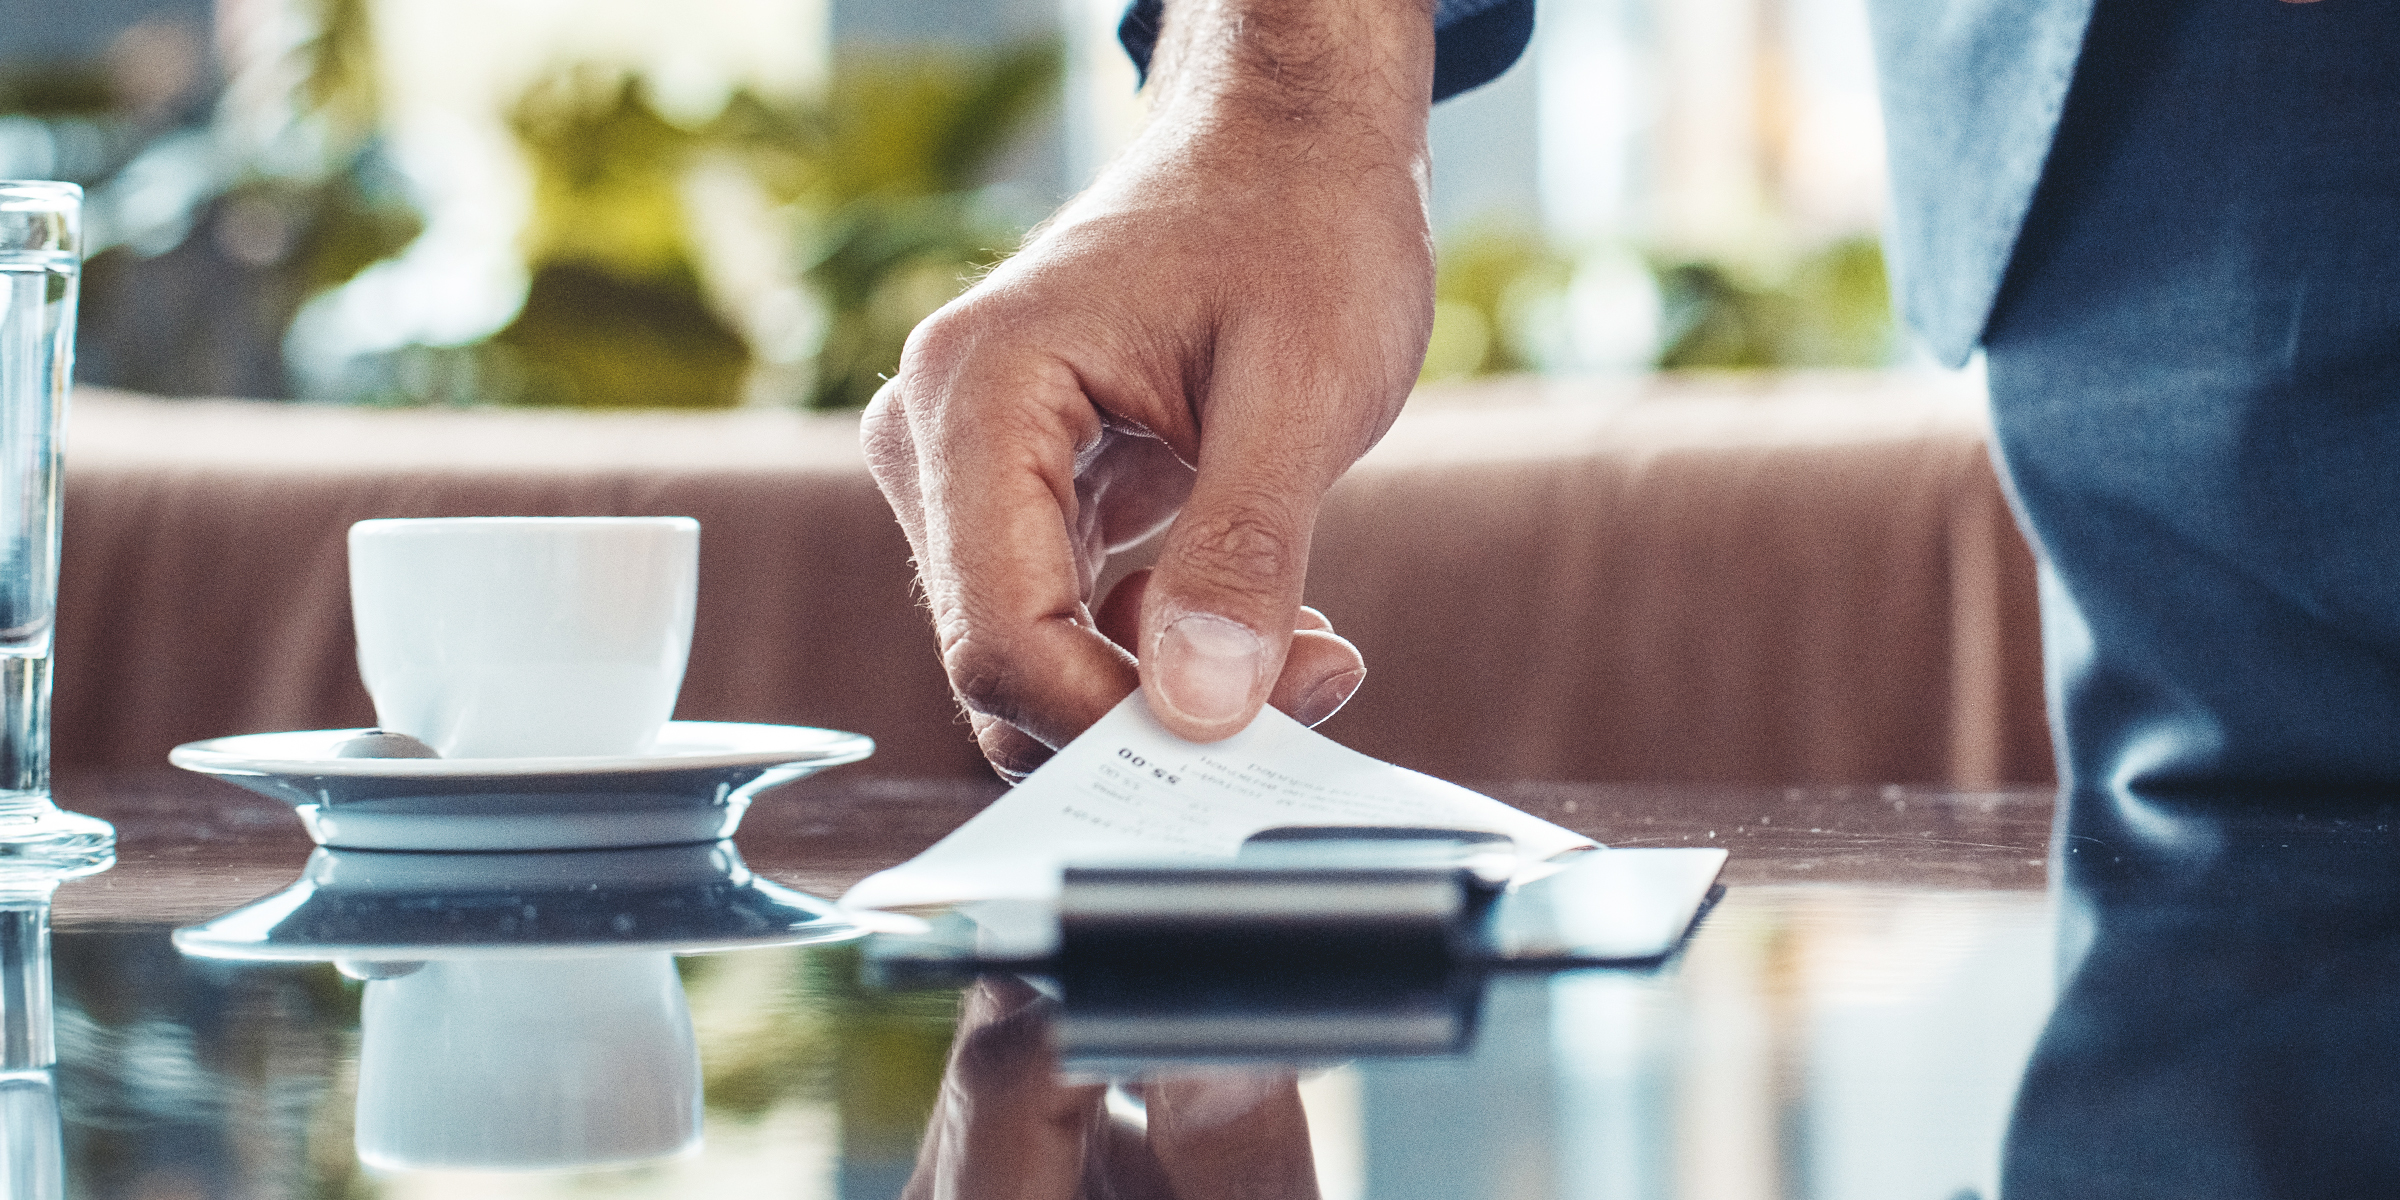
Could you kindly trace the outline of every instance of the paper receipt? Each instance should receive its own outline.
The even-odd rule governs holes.
[[[1509,835],[1526,867],[1594,842],[1468,789],[1353,752],[1269,707],[1239,735],[1209,745],[1183,741],[1158,724],[1138,690],[1018,786],[913,860],[862,880],[841,899],[845,908],[894,908],[994,899],[1050,900],[1058,892],[1061,863],[1081,858],[1229,858],[1250,835],[1266,828],[1298,825],[1417,826],[1484,830]]]

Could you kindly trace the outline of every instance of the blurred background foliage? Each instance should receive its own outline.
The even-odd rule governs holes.
[[[1888,286],[1880,245],[1874,238],[1854,236],[1817,248],[1780,267],[1745,269],[1708,261],[1664,261],[1657,266],[1664,328],[1656,363],[1661,369],[1859,367],[1889,366],[1903,350],[1891,317]]]
[[[741,403],[754,356],[741,331],[712,300],[690,231],[694,217],[683,195],[693,169],[714,155],[738,163],[784,222],[785,269],[805,283],[818,306],[818,333],[801,402],[819,408],[862,407],[897,363],[907,332],[961,289],[968,275],[1006,253],[1022,232],[994,214],[975,188],[984,169],[1052,101],[1060,72],[1059,46],[1047,41],[980,52],[854,53],[839,60],[821,93],[799,102],[779,103],[742,89],[707,123],[684,127],[662,115],[640,78],[571,67],[526,93],[510,115],[510,127],[533,169],[533,215],[526,242],[532,280],[522,310],[492,341],[480,378],[513,384],[502,398],[516,403],[602,407],[727,407]]]
[[[749,399],[760,355],[711,283],[694,237],[690,185],[696,170],[732,165],[769,205],[776,270],[804,287],[814,306],[800,382],[768,400],[821,408],[862,407],[896,366],[908,331],[1014,246],[1026,225],[978,187],[984,170],[1055,101],[1062,55],[1055,39],[986,50],[862,51],[838,58],[824,87],[798,101],[778,101],[737,89],[715,116],[696,124],[669,119],[641,77],[573,65],[534,86],[510,110],[509,127],[531,168],[534,205],[524,241],[530,281],[522,308],[490,341],[462,348],[406,347],[354,366],[335,398],[376,404],[491,403],[593,407],[728,408]]]
[[[491,342],[517,368],[512,402],[593,407],[728,407],[738,402],[749,356],[743,337],[708,302],[688,232],[680,181],[707,142],[707,131],[681,128],[659,115],[638,79],[574,68],[543,81],[519,100],[508,122],[532,169],[532,224],[524,236],[531,278],[523,307]]]
[[[821,408],[864,406],[896,364],[908,331],[1016,245],[1023,232],[982,195],[977,185],[992,162],[1054,102],[1063,67],[1061,44],[1046,40],[983,53],[950,48],[852,53],[837,59],[823,101],[781,110],[746,93],[737,95],[721,121],[727,137],[775,199],[794,208],[800,230],[800,272],[826,313],[806,402]]]
[[[1473,225],[1438,249],[1436,321],[1420,380],[1426,382],[1513,373],[1644,370],[1866,368],[1894,365],[1906,351],[1892,317],[1880,245],[1872,237],[1852,236],[1802,250],[1737,259],[1705,258],[1606,246],[1578,254],[1526,228]]]
[[[521,234],[522,297],[511,314],[461,341],[426,338],[329,351],[322,315],[342,293],[406,252],[429,224],[425,198],[391,154],[374,0],[273,0],[289,31],[239,48],[166,21],[135,23],[91,60],[0,62],[0,173],[72,179],[89,188],[90,255],[81,343],[83,379],[155,393],[290,397],[374,405],[474,404],[711,408],[754,402],[844,409],[864,404],[894,368],[908,330],[1010,251],[1050,202],[993,188],[1010,153],[1057,122],[1067,56],[1061,38],[836,46],[824,78],[795,96],[735,86],[704,112],[674,103],[640,70],[563,58],[506,101],[500,119],[530,182]],[[1751,239],[1761,251],[1686,253],[1621,242],[1566,244],[1530,223],[1472,222],[1446,230],[1440,249],[1436,322],[1422,377],[1430,381],[1510,373],[1881,366],[1901,359],[1872,237]],[[722,225],[752,223],[732,261],[767,282],[729,283]],[[728,182],[748,198],[735,217],[702,201]]]
[[[265,55],[249,78],[219,83],[216,64],[191,28],[162,20],[135,24],[115,38],[100,61],[19,63],[0,69],[0,149],[12,174],[66,179],[86,186],[86,269],[80,348],[82,377],[169,394],[286,395],[281,341],[303,303],[407,246],[423,227],[407,184],[385,153],[380,131],[382,109],[364,0],[311,0],[305,33]]]

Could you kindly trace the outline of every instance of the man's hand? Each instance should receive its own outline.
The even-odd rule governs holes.
[[[1429,0],[1170,0],[1152,71],[1152,121],[1128,153],[990,276],[914,331],[897,374],[869,407],[863,431],[873,472],[911,540],[949,676],[997,770],[1021,776],[1141,685],[1167,727],[1198,742],[1237,733],[1269,701],[1312,725],[1345,703],[1365,673],[1357,652],[1300,602],[1311,535],[1322,493],[1389,428],[1414,381],[1430,327],[1433,265],[1425,208],[1433,39]],[[1156,571],[1134,576],[1098,605],[1093,591],[1106,558],[1169,523]]]

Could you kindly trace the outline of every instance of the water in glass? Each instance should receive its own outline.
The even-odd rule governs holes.
[[[50,800],[48,722],[57,584],[62,472],[59,440],[71,369],[79,247],[80,190],[69,184],[36,181],[0,182],[0,875],[109,852],[114,832],[103,822],[58,811]]]

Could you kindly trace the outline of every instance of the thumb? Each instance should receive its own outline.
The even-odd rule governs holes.
[[[1331,479],[1305,468],[1232,452],[1211,463],[1205,449],[1191,495],[1169,531],[1142,601],[1138,655],[1143,686],[1156,716],[1172,732],[1191,741],[1216,741],[1244,729],[1265,703],[1283,667],[1299,615],[1310,542],[1319,502]]]

